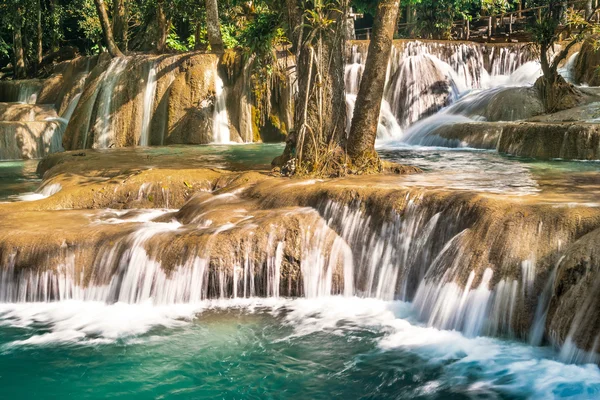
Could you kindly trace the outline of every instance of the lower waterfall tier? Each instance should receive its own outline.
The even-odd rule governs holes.
[[[264,171],[228,171],[211,168],[201,157],[183,157],[177,152],[153,151],[70,152],[49,157],[39,167],[44,176],[40,200],[0,205],[0,301],[8,302],[92,301],[164,305],[197,303],[206,299],[265,297],[295,297],[318,298],[333,295],[412,301],[417,318],[432,327],[458,330],[469,336],[507,336],[535,343],[549,342],[563,347],[563,359],[570,361],[597,361],[598,319],[585,311],[594,308],[597,264],[594,245],[600,225],[600,207],[564,198],[559,202],[551,196],[496,194],[474,190],[436,188],[431,174],[314,180],[272,178]],[[564,307],[578,309],[567,318]],[[144,167],[137,158],[147,160]]]

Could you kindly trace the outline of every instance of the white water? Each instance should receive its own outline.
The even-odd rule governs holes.
[[[482,114],[487,106],[493,98],[512,88],[531,88],[541,73],[540,63],[534,62],[527,62],[514,71],[511,75],[507,76],[498,75],[488,80],[486,89],[473,91],[459,94],[460,98],[452,104],[436,113],[416,123],[406,130],[403,141],[408,144],[426,146],[455,147],[469,147],[468,143],[439,137],[434,133],[439,129],[448,125],[487,120]]]
[[[108,68],[103,75],[101,86],[99,89],[97,101],[98,103],[96,119],[93,125],[94,137],[94,141],[93,148],[104,149],[114,146],[114,132],[113,121],[115,113],[112,107],[113,96],[117,96],[115,92],[119,89],[117,85],[121,77],[122,73],[125,69],[129,60],[128,58],[123,57],[119,58],[113,58]]]
[[[475,89],[487,89],[502,86],[524,86],[532,84],[540,72],[539,64],[529,62],[534,56],[524,49],[516,46],[504,48],[492,46],[487,48],[477,44],[442,44],[430,42],[411,41],[399,46],[394,46],[387,74],[387,81],[383,99],[378,134],[379,139],[399,139],[410,135],[405,131],[414,124],[465,97],[466,93]],[[348,116],[347,126],[349,131],[354,105],[366,59],[366,54],[361,53],[361,47],[354,45],[345,72]]]
[[[73,98],[65,110],[61,117],[62,118],[68,122],[71,119],[72,115],[78,104],[82,94],[78,92]]]
[[[139,143],[140,146],[150,146],[150,125],[152,116],[157,84],[156,75],[156,66],[154,62],[149,67],[149,73],[146,82],[146,86],[144,94],[142,128]]]
[[[34,193],[26,193],[15,197],[19,201],[35,201],[44,199],[49,197],[61,191],[63,187],[59,184],[52,184],[44,186]]]
[[[226,91],[223,80],[219,76],[218,72],[215,72],[215,96],[213,118],[213,143],[221,144],[230,143],[231,139],[230,136],[229,119],[227,114],[226,101]]]
[[[36,83],[32,83],[31,81],[24,80],[19,82],[19,87],[18,102],[28,104],[36,104],[38,95],[41,89],[40,85]]]
[[[33,333],[25,339],[12,341],[3,346],[2,351],[7,352],[17,351],[23,347],[69,344],[100,346],[119,341],[132,345],[151,338],[141,336],[155,327],[185,328],[204,312],[238,310],[250,313],[267,310],[283,324],[293,327],[293,334],[287,340],[319,334],[343,335],[354,330],[384,333],[375,342],[379,350],[393,355],[395,351],[408,352],[443,371],[443,375],[454,385],[466,387],[468,392],[482,396],[492,389],[499,390],[507,395],[534,399],[567,398],[593,398],[600,384],[600,371],[597,366],[589,365],[582,366],[566,365],[556,361],[556,354],[546,348],[536,348],[512,342],[486,338],[468,338],[457,332],[428,328],[414,322],[411,316],[411,307],[408,303],[353,298],[328,297],[314,300],[302,299],[248,299],[202,302],[194,305],[156,306],[147,303],[134,305],[119,303],[108,305],[102,303],[74,301],[55,303],[0,304],[0,322],[15,329],[32,328],[40,325],[49,326],[47,333]]]

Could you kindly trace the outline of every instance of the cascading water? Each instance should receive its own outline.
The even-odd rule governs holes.
[[[155,95],[156,93],[157,82],[156,75],[156,66],[154,62],[149,65],[149,69],[144,96],[143,108],[142,127],[139,143],[140,146],[150,146],[150,124],[153,113]]]
[[[347,135],[349,133],[354,112],[357,95],[360,87],[360,82],[364,68],[362,61],[362,57],[357,50],[357,46],[353,46],[352,51],[351,63],[345,67],[346,104],[347,108]],[[382,101],[377,134],[377,139],[396,139],[402,137],[402,130],[397,122],[395,117],[387,100],[383,99]]]
[[[407,129],[404,139],[406,143],[414,145],[450,147],[468,147],[469,143],[463,143],[459,140],[445,139],[435,134],[439,129],[459,123],[465,123],[477,121],[512,121],[527,118],[532,101],[526,105],[510,102],[511,93],[520,93],[532,87],[536,80],[541,74],[540,64],[536,62],[527,62],[519,67],[509,76],[495,76],[490,78],[488,82],[489,87],[485,89],[474,90],[464,94],[456,101],[433,115],[419,121]],[[503,95],[510,100],[497,104],[493,103],[498,99],[502,99]],[[526,98],[530,100],[532,96]]]
[[[226,91],[223,81],[217,72],[215,72],[215,93],[213,119],[213,143],[223,144],[231,141],[229,124],[229,120],[227,112]]]
[[[118,84],[122,73],[125,69],[128,63],[129,59],[125,57],[121,57],[112,59],[109,66],[103,75],[104,78],[98,90],[97,99],[98,104],[96,118],[93,124],[94,140],[93,148],[104,149],[108,148],[114,145],[114,130],[113,125],[114,111],[112,108],[112,103],[113,97],[118,95]]]
[[[457,44],[443,44],[432,42],[411,41],[393,44],[392,55],[388,71],[378,135],[379,139],[399,139],[410,135],[402,132],[421,120],[456,102],[471,90],[492,88],[506,84],[522,86],[528,85],[536,74],[539,76],[539,64],[529,63],[534,57],[525,48],[518,46],[503,47],[461,43]],[[366,58],[366,49],[353,44],[345,74],[349,127],[354,104]]]
[[[39,82],[35,81],[23,80],[25,81],[20,81],[19,88],[18,98],[17,102],[28,104],[36,104],[38,95],[41,89]]]

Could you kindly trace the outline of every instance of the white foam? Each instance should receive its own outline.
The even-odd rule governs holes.
[[[129,345],[166,340],[164,335],[144,335],[156,327],[177,328],[186,327],[198,314],[208,310],[237,309],[250,313],[268,311],[283,324],[293,327],[293,336],[300,337],[317,333],[344,335],[353,330],[373,332],[380,351],[392,352],[399,351],[412,353],[441,369],[444,381],[449,380],[452,385],[459,385],[474,393],[500,393],[534,399],[561,398],[593,398],[600,392],[600,369],[595,365],[567,365],[555,360],[557,354],[550,349],[530,346],[520,343],[483,337],[468,338],[458,332],[425,327],[412,322],[410,303],[342,297],[324,297],[317,299],[242,299],[207,301],[189,305],[157,306],[150,302],[135,304],[70,301],[51,303],[0,304],[0,324],[31,330],[44,326],[44,331],[5,345],[4,351],[26,346],[77,344],[82,345],[100,345],[122,340]],[[422,390],[435,392],[441,382],[435,380]]]
[[[45,186],[34,193],[27,193],[14,197],[18,201],[36,201],[44,199],[49,197],[61,191],[63,187],[57,183],[56,184],[52,184]]]

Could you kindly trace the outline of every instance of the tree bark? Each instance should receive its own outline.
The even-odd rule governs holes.
[[[157,0],[156,18],[156,22],[155,20],[156,27],[155,50],[160,53],[164,52],[166,48],[166,44],[168,33],[170,23],[166,15],[164,5],[164,0]]]
[[[114,38],[116,43],[122,51],[127,51],[128,41],[128,21],[129,17],[128,12],[129,12],[128,7],[125,0],[113,0],[113,13],[112,17]]]
[[[287,32],[287,36],[290,40],[292,45],[291,48],[291,52],[295,54],[300,47],[302,39],[302,32],[303,30],[299,27],[302,23],[303,18],[301,9],[297,0],[286,0],[285,15],[288,27]]]
[[[37,20],[37,27],[36,50],[36,67],[35,65],[36,73],[42,61],[43,57],[43,41],[42,18],[42,13],[41,0],[37,0],[37,13],[38,11]]]
[[[328,29],[319,30],[312,27],[303,18],[306,3],[301,0],[296,0],[296,6],[300,12],[291,14],[288,9],[288,16],[294,18],[289,28],[300,30],[297,37],[305,40],[298,39],[299,47],[296,68],[299,91],[295,106],[294,123],[296,130],[289,135],[283,155],[274,160],[272,164],[282,166],[282,173],[288,168],[288,164],[295,161],[295,173],[302,175],[325,176],[335,176],[344,175],[347,170],[346,164],[348,159],[345,151],[346,111],[344,76],[345,20],[348,14],[348,2],[344,0],[334,9],[312,10],[321,14],[323,18],[334,21]]]
[[[113,57],[122,57],[123,55],[116,43],[115,43],[112,31],[111,26],[106,9],[104,4],[104,0],[94,0],[94,1],[101,24],[108,50],[109,54]]]
[[[22,10],[20,6],[18,6],[15,13],[14,29],[13,34],[14,56],[14,75],[16,79],[20,79],[24,78],[25,74],[25,63],[23,46],[22,29],[23,19]]]
[[[206,0],[207,24],[207,28],[208,40],[210,44],[212,52],[218,53],[222,53],[224,51],[224,47],[221,33],[220,26],[217,0]]]
[[[49,0],[49,4],[51,19],[51,52],[53,53],[58,51],[60,46],[59,45],[59,21],[57,21],[56,6],[55,0]]]
[[[381,163],[374,147],[377,133],[383,93],[385,86],[387,68],[392,49],[393,38],[396,28],[396,24],[399,11],[399,0],[380,0],[378,6],[371,41],[369,45],[368,54],[357,98],[348,141],[347,151],[355,167],[361,169],[381,169]]]

